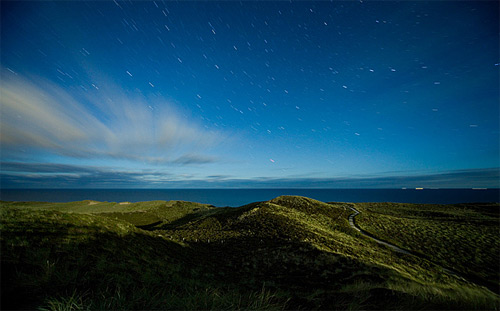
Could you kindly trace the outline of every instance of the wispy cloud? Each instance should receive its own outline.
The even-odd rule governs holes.
[[[97,167],[81,166],[63,164],[47,163],[35,163],[13,162],[1,162],[0,167],[2,172],[21,173],[55,173],[53,174],[62,173],[91,173],[98,169]]]
[[[500,168],[488,168],[484,169],[478,169],[456,170],[422,174],[407,174],[395,172],[392,174],[386,173],[363,177],[350,176],[329,178],[273,178],[263,177],[245,180],[232,180],[233,185],[239,184],[244,187],[253,184],[258,187],[269,188],[356,188],[400,188],[404,187],[413,188],[419,187],[430,188],[471,188],[475,187],[496,188],[500,188]],[[224,182],[231,182],[228,179]]]
[[[175,174],[166,171],[154,170],[141,170],[133,171],[120,169],[88,166],[78,166],[62,164],[50,164],[3,162],[0,166],[1,170],[0,179],[2,188],[50,188],[57,187],[80,188],[105,187],[156,188],[347,188],[399,188],[403,187],[414,188],[418,187],[431,188],[499,188],[500,168],[460,170],[417,175],[386,175],[374,177],[298,178],[282,178],[260,177],[244,179],[238,179],[228,175],[212,175],[201,178],[188,175]]]
[[[133,171],[108,167],[86,166],[46,163],[1,162],[0,165],[0,179],[2,188],[54,188],[58,187],[81,188],[104,187],[114,188],[119,187],[146,187],[160,183],[164,183],[179,179],[179,178],[186,179],[186,176],[179,176],[165,171],[155,170],[139,170]]]
[[[392,176],[385,173],[379,176],[361,177],[355,177],[351,176],[327,178],[299,178],[295,177],[287,178],[264,177],[246,178],[232,178],[229,176],[211,176],[211,178],[196,180],[182,181],[176,182],[176,187],[184,187],[207,188],[217,187],[226,188],[300,188],[363,189],[412,188],[422,187],[425,188],[500,188],[500,168],[489,168],[485,169],[479,169],[459,170],[422,174],[411,174],[405,175],[395,172]]]
[[[187,154],[178,158],[171,162],[173,163],[186,165],[187,164],[205,164],[212,163],[218,161],[213,157],[205,156],[194,154]]]
[[[84,96],[78,96],[78,92],[70,92],[50,82],[40,79],[11,78],[3,79],[0,88],[1,97],[0,138],[3,159],[15,159],[27,154],[43,153],[76,158],[114,158],[158,164],[168,163],[185,164],[211,163],[216,159],[202,154],[205,149],[216,145],[226,138],[221,132],[208,130],[196,123],[180,116],[173,104],[161,98],[150,98],[137,92],[131,95],[116,87],[104,87],[99,90],[88,91]]]

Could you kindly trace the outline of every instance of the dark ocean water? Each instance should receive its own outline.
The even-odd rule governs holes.
[[[393,202],[416,203],[439,203],[443,204],[481,202],[500,202],[500,189],[482,189],[478,190],[468,189],[426,189],[422,190],[408,189],[49,189],[0,189],[0,200],[9,201],[31,201],[64,202],[87,200],[118,202],[126,201],[133,202],[156,200],[181,200],[211,204],[217,206],[241,206],[253,202],[269,200],[281,195],[296,195],[308,197],[326,202]]]

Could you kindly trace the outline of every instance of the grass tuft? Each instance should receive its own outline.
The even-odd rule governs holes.
[[[475,279],[495,285],[498,279],[497,263],[493,263],[492,254],[498,247],[498,229],[492,227],[500,219],[494,206],[448,206],[426,205],[356,204],[361,213],[355,221],[373,235],[423,255],[414,256],[397,253],[363,236],[349,226],[350,203],[325,203],[303,197],[283,196],[267,202],[259,202],[238,208],[215,208],[208,205],[178,201],[156,201],[125,204],[87,201],[68,203],[0,202],[2,309],[75,310],[270,310],[325,309],[348,310],[382,309],[409,310],[470,309],[499,310],[499,297],[497,293],[475,283]],[[442,267],[450,267],[473,278],[462,279]],[[480,272],[471,272],[478,267],[484,267]]]

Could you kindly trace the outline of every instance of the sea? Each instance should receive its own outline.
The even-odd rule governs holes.
[[[89,200],[113,202],[136,202],[156,200],[181,200],[209,204],[219,207],[236,207],[245,205],[253,202],[266,201],[282,195],[295,195],[307,197],[326,202],[385,202],[446,204],[463,203],[500,202],[500,189],[0,189],[0,200],[7,201],[70,202],[74,201]]]

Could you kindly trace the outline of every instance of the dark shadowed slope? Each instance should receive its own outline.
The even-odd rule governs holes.
[[[33,203],[2,203],[2,278],[3,306],[17,308],[44,306],[50,309],[73,301],[82,308],[103,309],[327,309],[493,309],[498,307],[498,296],[488,290],[443,272],[441,268],[424,259],[397,253],[365,237],[349,226],[350,203],[325,203],[302,197],[284,196],[265,202],[259,202],[238,208],[218,208],[187,202],[144,202],[132,204],[77,202],[64,205]]]

